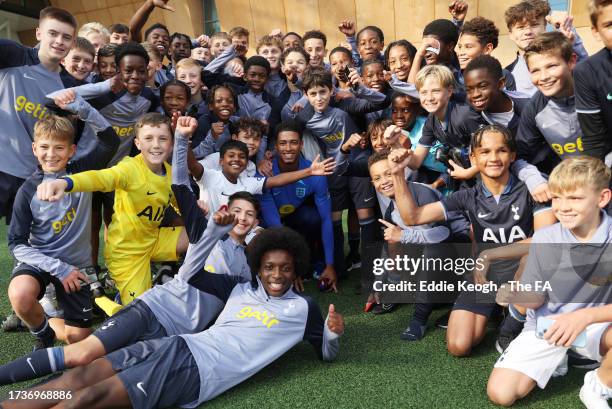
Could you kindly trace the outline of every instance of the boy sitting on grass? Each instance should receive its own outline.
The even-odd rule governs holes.
[[[528,395],[536,385],[543,389],[560,366],[566,366],[568,349],[572,348],[584,356],[600,362],[612,345],[612,332],[608,331],[612,318],[612,311],[609,304],[612,299],[612,288],[609,282],[609,262],[605,254],[612,239],[612,219],[603,211],[611,199],[610,170],[598,159],[583,156],[566,158],[550,174],[549,185],[553,194],[552,207],[559,222],[535,232],[532,238],[525,271],[520,280],[521,284],[531,284],[531,292],[515,289],[507,294],[506,300],[529,309],[524,329],[498,359],[488,381],[487,391],[489,398],[496,404],[508,406]],[[602,382],[597,370],[587,373],[580,397],[588,408],[606,408],[611,389]],[[554,321],[541,338],[536,334],[544,317]],[[577,339],[582,332],[586,332],[586,342],[581,344]],[[537,282],[549,284],[549,288],[537,287]]]
[[[279,358],[303,340],[311,343],[320,360],[333,361],[339,352],[339,339],[345,331],[344,319],[331,303],[325,320],[317,303],[309,297],[298,294],[291,288],[294,280],[308,271],[309,253],[307,245],[298,233],[285,227],[267,229],[255,237],[249,247],[248,260],[252,271],[257,273],[250,282],[241,283],[231,276],[207,273],[207,279],[215,280],[220,300],[225,306],[215,324],[203,332],[140,342],[107,355],[84,367],[76,369],[37,388],[41,390],[63,389],[72,391],[69,400],[65,394],[54,399],[22,401],[3,401],[2,406],[6,409],[14,409],[26,406],[30,409],[39,409],[69,405],[74,408],[106,408],[127,407],[144,408],[180,406],[185,407],[196,407],[248,379]],[[224,210],[218,212],[208,224],[205,233],[208,242],[217,240],[232,227],[233,216]]]

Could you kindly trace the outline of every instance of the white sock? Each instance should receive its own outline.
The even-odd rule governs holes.
[[[599,390],[603,391],[602,392],[602,396],[604,393],[605,395],[608,399],[612,397],[612,388],[604,384],[598,374],[599,369],[595,370],[595,379],[598,385]]]

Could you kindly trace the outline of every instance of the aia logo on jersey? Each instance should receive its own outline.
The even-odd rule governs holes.
[[[504,227],[493,229],[488,227],[484,229],[482,241],[485,243],[494,243],[498,244],[513,243],[527,238],[527,236],[520,226],[516,225],[508,228]],[[517,204],[510,204],[510,215],[513,221],[518,221],[521,219],[520,208]],[[490,214],[482,215],[479,212],[478,217],[483,218]]]
[[[137,215],[137,216],[146,218],[150,221],[157,222],[162,220],[167,206],[151,206],[147,206],[141,211]]]
[[[520,226],[512,226],[507,233],[505,228],[501,228],[497,229],[498,233],[496,236],[494,229],[488,228],[484,228],[483,239],[483,243],[494,243],[498,244],[509,243],[513,243],[527,238],[526,234],[523,231]]]

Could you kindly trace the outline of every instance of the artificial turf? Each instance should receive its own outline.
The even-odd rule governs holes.
[[[336,310],[344,315],[346,324],[345,334],[341,340],[341,350],[335,363],[319,362],[310,344],[301,343],[255,376],[202,406],[208,409],[232,407],[249,408],[480,408],[495,407],[488,402],[485,393],[487,378],[498,355],[494,348],[495,332],[491,329],[482,343],[469,358],[453,358],[445,350],[444,330],[435,328],[432,321],[445,311],[434,311],[424,339],[419,342],[400,341],[399,336],[407,324],[413,308],[406,305],[390,314],[379,316],[363,313],[364,297],[355,295],[353,289],[359,280],[357,275],[341,284],[340,294],[318,293],[311,282],[306,284],[306,292],[317,299],[325,314],[330,303],[335,304]],[[517,404],[518,408],[582,408],[578,393],[585,371],[570,368],[569,374],[562,379],[552,379],[545,391],[539,390]],[[32,351],[33,338],[27,333],[0,333],[0,365]],[[11,310],[6,291],[13,263],[9,255],[6,240],[6,227],[1,223],[0,231],[0,315],[4,316]],[[0,398],[6,398],[9,390],[25,389],[29,383],[0,387]]]

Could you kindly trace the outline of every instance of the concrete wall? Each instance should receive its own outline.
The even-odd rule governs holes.
[[[217,0],[216,5],[222,30],[227,31],[238,25],[246,27],[251,33],[251,54],[253,54],[256,40],[276,28],[300,33],[317,28],[323,30],[329,37],[328,50],[345,40],[337,28],[339,21],[349,18],[357,22],[357,28],[367,25],[377,25],[383,29],[388,43],[396,39],[404,38],[416,44],[420,41],[420,35],[425,24],[436,18],[450,18],[447,9],[450,0]],[[80,25],[90,21],[98,21],[106,26],[116,22],[127,23],[137,8],[142,4],[142,0],[51,0],[52,4],[65,8],[74,13]],[[167,25],[171,32],[178,31],[194,36],[201,34],[203,27],[202,0],[171,0],[170,4],[178,10],[174,13],[155,9],[148,23],[161,22]],[[493,20],[500,30],[500,45],[494,54],[504,64],[511,62],[515,55],[515,46],[508,37],[503,15],[505,9],[519,0],[467,0],[469,4],[468,19],[480,15]],[[592,53],[601,48],[601,44],[596,42],[591,34],[586,5],[587,0],[570,0],[570,9],[575,18],[575,23],[588,51]]]

